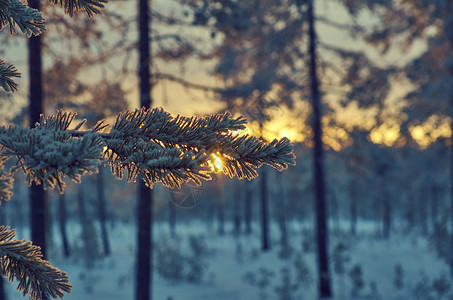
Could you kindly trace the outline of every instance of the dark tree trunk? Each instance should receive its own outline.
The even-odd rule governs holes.
[[[63,253],[64,257],[68,257],[70,254],[70,248],[67,236],[66,227],[67,216],[66,205],[66,199],[65,194],[61,194],[58,200],[58,215],[59,227],[62,241],[63,249]]]
[[[315,193],[316,221],[316,229],[318,257],[319,292],[321,298],[331,298],[332,294],[330,284],[330,276],[328,260],[328,244],[327,209],[325,191],[324,164],[321,119],[322,115],[321,108],[321,101],[319,91],[319,84],[317,72],[316,35],[314,24],[314,0],[308,0],[307,16],[309,35],[309,46],[308,50],[310,59],[309,75],[311,86],[311,97],[313,113],[313,139],[314,143],[313,158],[313,174]]]
[[[140,182],[138,186],[138,193],[139,195],[137,211],[138,223],[137,248],[138,246],[137,259],[136,288],[136,300],[145,300],[152,299],[152,222],[153,200],[153,194],[151,189],[142,182]]]
[[[260,203],[261,209],[261,247],[264,252],[270,250],[269,227],[269,218],[268,207],[267,174],[267,170],[265,166],[263,166],[260,174],[261,179],[260,183],[261,195]]]
[[[41,36],[33,36],[28,39],[28,52],[29,74],[30,81],[29,92],[29,109],[30,127],[34,127],[44,110],[42,83],[42,73]],[[46,217],[47,207],[46,194],[41,184],[39,187],[34,182],[30,188],[30,213],[31,239],[34,244],[40,247],[43,255],[43,259],[47,259],[46,250]],[[27,4],[32,8],[40,10],[40,0],[31,0]],[[44,295],[42,295],[44,300],[48,298]]]
[[[138,194],[137,217],[138,221],[137,240],[136,282],[135,297],[136,300],[148,300],[152,299],[152,221],[153,199],[152,190],[145,186],[144,182],[140,181],[138,185]],[[139,81],[140,103],[142,107],[150,108],[152,103],[151,98],[152,88],[150,67],[151,63],[150,30],[152,20],[149,14],[149,4],[148,0],[138,0],[138,7],[139,45],[139,54],[138,69]]]
[[[101,230],[101,236],[104,254],[108,256],[110,253],[110,246],[107,228],[107,221],[106,202],[104,188],[104,178],[103,167],[99,165],[99,172],[97,176],[97,187],[98,197],[97,195],[99,219]]]
[[[252,232],[252,224],[251,226],[252,220],[252,209],[253,201],[252,203],[253,192],[250,183],[245,183],[245,197],[244,201],[245,207],[244,212],[245,232],[249,236]]]

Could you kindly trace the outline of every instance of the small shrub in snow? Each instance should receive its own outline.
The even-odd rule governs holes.
[[[250,272],[246,273],[243,277],[243,280],[253,286],[255,286],[259,289],[259,293],[260,299],[268,299],[267,288],[270,286],[275,275],[274,271],[271,270],[264,267],[261,267],[256,273]]]
[[[291,275],[291,270],[285,267],[284,267],[280,270],[281,272],[281,279],[280,284],[274,287],[274,289],[278,297],[278,299],[283,300],[290,300],[295,299],[294,294],[299,288],[299,284],[297,281],[293,282]]]
[[[361,292],[365,285],[365,283],[363,279],[363,273],[362,268],[359,264],[355,264],[351,269],[348,274],[352,282],[351,296],[355,297],[359,296],[360,292]]]
[[[394,271],[393,284],[396,289],[399,290],[403,289],[404,285],[404,272],[402,267],[399,263],[394,266]]]

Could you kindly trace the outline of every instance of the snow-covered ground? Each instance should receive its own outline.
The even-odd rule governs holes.
[[[153,289],[153,299],[165,300],[222,299],[246,300],[253,299],[317,299],[315,257],[313,244],[307,231],[303,232],[299,225],[290,226],[290,242],[292,250],[286,258],[282,258],[277,228],[273,228],[272,235],[273,242],[271,251],[264,253],[260,251],[259,233],[256,225],[253,235],[234,237],[228,225],[225,236],[218,236],[216,232],[208,232],[203,223],[178,224],[176,239],[171,239],[168,234],[167,224],[157,224],[154,229],[156,248],[160,249],[159,263],[165,261],[169,265],[161,264],[162,268],[171,268],[171,262],[178,262],[182,257],[185,261],[180,272],[175,271],[181,278],[172,282],[154,272]],[[412,234],[394,233],[389,240],[377,239],[366,229],[354,238],[340,232],[331,232],[332,237],[330,241],[334,299],[439,299],[443,289],[447,289],[451,281],[446,263],[438,258],[426,239]],[[68,300],[83,299],[109,300],[114,299],[133,299],[135,252],[135,230],[132,224],[117,224],[109,231],[113,250],[111,256],[96,261],[95,267],[90,270],[86,269],[82,255],[74,255],[66,260],[61,256],[57,239],[51,251],[51,263],[69,274],[73,288],[72,293],[63,298]],[[8,288],[8,299],[23,299],[15,289],[15,284],[7,284]],[[356,287],[360,287],[353,297],[354,287],[350,274],[352,269],[356,279]],[[190,235],[196,246],[188,244]],[[79,234],[73,230],[70,235],[74,238]]]

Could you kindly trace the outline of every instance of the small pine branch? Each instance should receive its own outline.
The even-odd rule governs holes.
[[[0,159],[0,200],[9,201],[13,193],[11,191],[13,187],[13,184],[14,180],[11,173],[8,173],[4,172],[3,168],[4,168],[2,159]]]
[[[17,91],[18,87],[17,83],[12,79],[14,78],[19,78],[22,76],[21,75],[13,65],[7,65],[4,61],[0,59],[0,86],[7,92],[13,92]],[[0,12],[0,17],[1,15],[1,10]],[[0,0],[1,3],[2,0]]]
[[[91,17],[96,14],[100,14],[104,8],[104,4],[108,2],[108,0],[49,0],[49,2],[53,4],[60,5],[60,7],[64,7],[64,12],[71,17],[81,11],[85,11],[89,17]]]
[[[9,26],[11,35],[16,33],[16,24],[22,32],[28,37],[32,35],[36,36],[40,34],[45,31],[44,20],[40,11],[29,7],[20,0],[0,0],[0,30],[2,30],[5,26]]]
[[[19,283],[17,289],[22,292],[24,296],[30,294],[31,300],[36,300],[41,299],[41,292],[50,297],[54,298],[63,297],[65,292],[70,294],[72,287],[69,283],[69,279],[65,272],[53,267],[46,261],[42,259],[42,254],[39,247],[34,245],[30,241],[20,240],[14,240],[15,235],[15,231],[4,226],[0,226],[0,269],[3,276],[8,278],[11,282],[15,279]]]
[[[62,177],[67,176],[76,182],[80,181],[81,176],[95,172],[102,159],[102,141],[96,133],[92,132],[79,137],[75,137],[67,130],[76,115],[71,113],[60,112],[47,118],[41,117],[41,122],[34,128],[25,128],[14,126],[10,126],[7,128],[0,129],[0,144],[5,146],[4,156],[16,156],[18,161],[17,166],[22,168],[27,176],[30,185],[33,181],[37,184],[43,184],[44,188],[53,188],[57,186],[60,192],[64,192],[65,184]]]

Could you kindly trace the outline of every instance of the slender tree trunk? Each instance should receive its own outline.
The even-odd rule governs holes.
[[[38,36],[33,36],[28,39],[28,57],[30,85],[29,86],[29,116],[30,127],[34,127],[36,122],[39,122],[39,119],[44,110],[42,83],[42,57],[41,52],[42,46],[41,39],[42,35]],[[34,182],[30,188],[30,213],[31,239],[35,245],[40,247],[43,255],[43,259],[47,259],[46,250],[46,219],[47,205],[46,194],[41,184],[39,187]],[[40,10],[40,0],[29,0],[28,5],[32,8]],[[43,295],[43,300],[47,300],[47,296]]]
[[[241,213],[242,201],[241,194],[242,186],[244,186],[240,183],[237,183],[236,186],[237,187],[234,192],[234,196],[233,203],[234,207],[233,210],[233,214],[234,234],[235,236],[239,236],[241,232]]]
[[[453,233],[453,134],[452,134],[450,140],[450,194],[450,214],[451,230]],[[453,276],[453,240],[450,236],[451,251],[450,249],[450,275]],[[452,120],[450,123],[450,128],[451,132],[453,132],[453,99],[451,99],[450,106],[450,112]],[[452,71],[452,76],[453,74],[453,69]]]
[[[268,202],[267,179],[267,171],[266,166],[262,166],[261,175],[260,187],[261,191],[261,199],[260,203],[261,209],[261,247],[264,252],[270,250],[269,233],[269,223]]]
[[[387,194],[386,196],[383,200],[383,236],[386,240],[387,239],[390,237],[391,225],[391,206],[390,199]]]
[[[63,194],[59,196],[58,203],[58,214],[59,226],[63,247],[63,253],[64,257],[68,257],[70,254],[70,248],[67,236],[66,227],[67,216],[66,205],[66,199],[65,194]]]
[[[450,147],[449,145],[450,153],[450,212],[451,232],[453,233],[453,134],[452,134],[450,140]],[[450,251],[450,273],[453,278],[453,237],[452,239],[453,234],[450,237],[451,250]],[[451,114],[450,118],[453,120],[453,100],[452,98],[450,101],[450,114]],[[450,126],[451,132],[453,132],[453,121],[452,122],[451,120]],[[451,72],[453,77],[453,69]]]
[[[152,222],[153,200],[152,190],[145,186],[144,182],[140,181],[138,185],[138,194],[137,217],[138,221],[137,244],[136,281],[135,300],[148,300],[152,299]],[[152,89],[150,68],[151,64],[150,34],[151,20],[149,13],[149,4],[148,0],[138,0],[138,7],[139,43],[139,59],[138,66],[140,101],[142,107],[150,108],[152,101],[151,97]]]
[[[357,211],[356,194],[355,189],[356,185],[352,182],[350,185],[350,193],[349,191],[350,197],[350,231],[351,235],[355,235],[356,234],[357,220]]]
[[[245,207],[244,212],[245,232],[249,236],[252,232],[252,224],[251,226],[252,220],[252,209],[253,201],[252,203],[253,192],[251,188],[251,184],[250,183],[246,183],[245,190]]]
[[[425,187],[422,187],[422,188],[419,195],[418,194],[419,203],[418,207],[419,211],[419,223],[421,227],[422,231],[422,234],[426,236],[428,233],[428,219],[427,207],[428,209],[427,202],[427,191]]]
[[[172,202],[168,202],[168,213],[169,228],[171,236],[174,237],[176,236],[176,211],[175,206]]]
[[[288,238],[287,213],[288,199],[285,187],[285,184],[282,177],[282,173],[276,170],[276,175],[278,179],[278,184],[280,187],[280,194],[273,198],[279,201],[273,205],[276,205],[276,209],[278,216],[278,221],[280,232],[280,244],[283,252],[288,254],[289,246]]]
[[[219,235],[223,236],[225,232],[225,202],[223,190],[223,182],[221,177],[219,175],[219,178],[217,182],[217,202],[216,200],[217,206],[217,210],[218,226],[217,230]]]
[[[98,208],[99,218],[101,230],[101,234],[103,249],[104,254],[108,256],[110,253],[110,246],[107,228],[106,222],[107,222],[106,202],[104,188],[104,170],[102,166],[99,166],[99,172],[97,176],[97,190],[98,194],[97,196],[98,204]]]
[[[0,300],[6,300],[7,298],[6,292],[5,289],[5,278],[4,278],[0,276]],[[5,209],[5,205],[3,202],[3,207],[0,208],[0,218],[1,224],[7,224],[6,220]]]
[[[82,229],[82,239],[84,243],[85,253],[85,259],[86,267],[89,269],[93,268],[95,260],[98,256],[97,234],[91,217],[88,215],[88,211],[84,192],[84,188],[81,183],[78,187],[78,195],[77,199],[79,214],[80,221]]]
[[[314,0],[308,0],[307,16],[309,29],[309,46],[308,50],[310,58],[310,67],[311,95],[313,114],[313,139],[314,143],[313,158],[313,174],[315,193],[316,221],[316,230],[318,254],[319,293],[321,298],[332,298],[330,282],[330,276],[328,260],[328,243],[327,208],[325,192],[324,164],[321,119],[322,115],[321,108],[321,101],[319,91],[319,84],[317,72],[316,34],[314,26]]]
[[[433,184],[430,188],[431,198],[431,214],[432,224],[432,228],[435,228],[438,223],[438,210],[439,202],[438,193],[439,191],[436,185]]]

